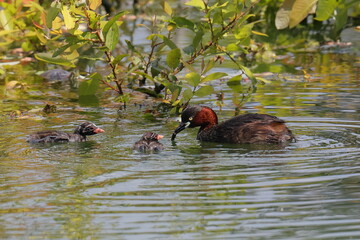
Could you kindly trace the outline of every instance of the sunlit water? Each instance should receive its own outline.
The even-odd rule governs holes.
[[[359,58],[356,62],[340,62],[348,66],[342,73],[335,70],[324,73],[317,68],[308,81],[299,76],[290,76],[296,80],[276,82],[262,86],[241,111],[273,114],[285,119],[297,137],[297,141],[283,148],[274,146],[225,145],[199,142],[195,139],[197,130],[188,129],[178,134],[175,144],[170,141],[171,134],[178,124],[174,119],[165,117],[152,120],[144,117],[144,111],[148,108],[131,105],[124,111],[101,99],[100,107],[85,106],[75,100],[77,95],[67,89],[55,90],[48,86],[23,97],[2,97],[0,135],[0,239],[7,239],[343,239],[360,239],[360,107]],[[77,124],[84,120],[93,121],[105,130],[104,134],[89,137],[89,142],[39,146],[26,144],[26,136],[34,131],[46,129],[60,129],[71,132]],[[159,154],[142,154],[132,151],[132,145],[145,131],[154,131],[164,135],[163,143],[167,149]],[[32,113],[30,118],[14,119],[9,116],[10,110],[39,108],[47,103],[57,104],[59,111],[48,115]],[[206,98],[196,100],[214,108],[222,120],[235,115],[230,93],[225,98],[222,111]]]

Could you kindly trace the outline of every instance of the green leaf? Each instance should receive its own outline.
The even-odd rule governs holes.
[[[193,97],[193,93],[191,89],[190,88],[186,88],[183,93],[182,96],[183,97],[182,101],[185,102],[189,100]]]
[[[235,35],[234,35],[236,39],[238,39],[242,40],[247,38],[251,35],[253,26],[253,23],[249,24],[243,26],[239,28]]]
[[[202,83],[210,81],[221,78],[225,76],[228,76],[228,74],[221,72],[217,72],[210,74],[206,76],[206,77],[201,80]]]
[[[175,103],[175,100],[176,102],[178,98],[182,89],[181,87],[177,87],[172,91],[171,102]]]
[[[136,51],[135,47],[129,40],[125,40],[126,43],[128,48],[132,51]]]
[[[55,7],[51,7],[47,10],[46,19],[46,25],[48,28],[52,28],[52,24],[54,20],[58,15],[60,11],[60,9]]]
[[[173,11],[172,10],[172,9],[170,5],[167,1],[164,1],[163,4],[163,8],[166,14],[170,15],[171,16]]]
[[[230,52],[238,51],[239,48],[237,44],[233,43],[231,43],[227,45],[226,48],[227,51]]]
[[[160,34],[151,34],[146,38],[150,40],[151,40],[156,37],[157,37],[163,40],[166,45],[172,49],[174,49],[178,48],[175,43],[165,36]]]
[[[80,96],[93,95],[95,94],[99,86],[100,80],[101,82],[102,76],[98,73],[94,73],[89,76],[90,78],[89,80],[81,82],[79,87],[78,92]]]
[[[61,12],[63,16],[65,25],[68,30],[70,30],[74,28],[75,26],[75,22],[76,20],[72,17],[68,7],[69,6],[63,5],[63,8],[62,6]]]
[[[206,65],[202,73],[203,74],[204,74],[211,70],[215,65],[215,61],[214,59],[210,59]]]
[[[39,54],[35,54],[35,58],[41,61],[53,64],[69,67],[76,67],[76,66],[73,62],[63,58],[54,58],[51,53],[37,53]]]
[[[12,13],[6,8],[1,8],[0,11],[0,27],[5,30],[14,30],[14,22],[13,17],[14,19],[13,13]]]
[[[23,51],[27,52],[30,51],[35,50],[33,45],[32,42],[28,41],[23,42],[21,45],[21,49],[22,47]]]
[[[128,11],[121,11],[118,13],[107,22],[104,27],[102,31],[104,37],[105,36],[106,36],[108,32],[114,23],[122,16],[128,13]]]
[[[3,36],[10,35],[8,34],[13,34],[20,31],[21,30],[0,30],[0,37]],[[12,42],[11,43],[12,45]]]
[[[217,9],[217,12],[216,10],[212,17],[212,23],[215,24],[219,24],[219,25],[223,23],[224,22],[224,18],[223,13],[220,9]],[[207,19],[210,16],[212,16],[209,14],[215,11],[210,12],[209,10],[208,14],[206,14]]]
[[[189,85],[196,87],[200,82],[200,75],[198,73],[194,72],[191,72],[187,74],[186,73],[185,78],[186,80]]]
[[[252,17],[256,17],[255,16],[254,14],[246,14],[246,15],[242,17],[239,21],[237,25],[240,26],[241,26],[246,22],[247,22],[248,19]],[[252,22],[255,23],[259,21],[254,21],[256,22]]]
[[[127,54],[122,54],[117,56],[112,60],[112,64],[116,65],[117,64],[124,58],[128,56]]]
[[[47,38],[45,38],[45,36],[43,32],[44,31],[42,31],[39,29],[35,29],[35,31],[36,35],[42,44],[45,45],[47,44]]]
[[[68,40],[70,41],[69,43],[55,50],[54,54],[53,52],[53,57],[56,57],[63,53],[65,50],[71,47],[76,45],[81,42],[86,42],[86,40],[81,40],[76,38],[74,39],[73,40],[69,38]],[[80,47],[79,45],[77,48]],[[74,50],[73,48],[72,50]]]
[[[176,23],[177,26],[181,28],[182,27],[189,28],[187,29],[194,30],[194,23],[191,21],[183,17],[174,17],[173,16],[172,21]]]
[[[166,60],[167,65],[171,68],[174,69],[179,66],[181,56],[181,52],[180,49],[176,48],[177,49],[172,49],[168,54]]]
[[[241,68],[243,71],[252,82],[254,84],[258,83],[257,82],[257,81],[250,69],[246,68],[248,67],[242,66],[241,67]]]
[[[114,24],[113,24],[109,31],[108,31],[106,35],[105,42],[106,47],[108,47],[111,51],[114,50],[119,40],[119,29],[116,23]]]
[[[203,1],[204,0],[191,0],[187,2],[184,4],[191,6],[201,8],[199,9],[203,10],[205,9],[205,5]]]
[[[101,22],[100,19],[101,21],[101,15],[98,14],[94,11],[87,11],[87,18],[89,19],[88,26],[89,24],[89,28],[93,29],[97,29],[99,25],[99,23],[102,24],[101,27],[106,21]]]
[[[294,27],[307,17],[307,16],[311,11],[318,0],[296,0],[293,5],[292,8],[290,15],[289,29]]]
[[[214,92],[214,88],[211,86],[206,85],[208,86],[203,86],[197,90],[194,94],[195,95],[199,97],[202,97],[207,96],[213,93]]]
[[[73,43],[69,43],[65,45],[56,49],[53,54],[53,57],[56,57],[63,53],[63,52],[71,46],[73,45]]]
[[[144,77],[147,79],[152,80],[150,81],[155,81],[155,79],[151,76],[141,71],[135,71],[133,72]]]
[[[347,13],[348,9],[345,5],[346,4],[339,4],[336,10],[337,12],[337,14],[335,20],[335,26],[334,31],[336,35],[341,29],[343,29],[347,22],[348,17]]]
[[[271,83],[271,81],[262,77],[256,77],[257,81],[263,82],[265,84],[266,83],[267,84]]]
[[[196,70],[192,64],[189,64],[185,62],[183,62],[184,66],[189,70],[193,72],[196,72]]]
[[[319,0],[317,5],[316,14],[316,20],[321,21],[327,20],[329,18],[333,15],[335,10],[338,5],[338,4],[337,0]]]

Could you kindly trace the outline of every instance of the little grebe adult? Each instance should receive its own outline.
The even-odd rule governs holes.
[[[163,144],[157,141],[163,138],[163,136],[152,132],[146,132],[141,138],[141,139],[134,144],[133,149],[142,152],[158,152],[164,149]]]
[[[86,136],[104,132],[104,130],[100,128],[99,128],[94,124],[90,122],[85,122],[80,125],[74,130],[74,133],[67,133],[59,131],[53,130],[45,131],[41,131],[34,134],[30,135],[27,141],[31,143],[46,143],[69,142],[81,142],[86,141]]]
[[[273,143],[277,144],[295,140],[295,137],[285,124],[285,121],[273,116],[265,114],[246,114],[237,116],[219,124],[218,123],[218,119],[216,113],[211,108],[203,106],[189,106],[182,112],[180,125],[177,127],[172,136],[172,140],[175,140],[176,134],[187,128],[201,127],[197,135],[197,139],[203,141],[240,144],[245,143]]]

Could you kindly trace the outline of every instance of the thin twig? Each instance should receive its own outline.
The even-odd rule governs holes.
[[[104,52],[106,56],[106,60],[112,71],[113,77],[114,77],[114,81],[117,87],[117,89],[103,79],[101,81],[106,85],[112,89],[119,93],[119,95],[123,95],[122,85],[122,81],[119,82],[118,79],[116,71],[116,67],[112,62],[112,53],[106,50]],[[106,45],[100,34],[100,29],[92,29],[88,23],[88,27],[92,32],[94,32],[95,33],[98,39],[98,43],[102,46],[104,46]],[[88,13],[86,8],[83,8],[84,10],[85,15],[89,23],[90,23],[90,17]]]
[[[256,1],[245,11],[240,14],[237,14],[226,26],[222,27],[222,29],[214,38],[192,55],[190,59],[185,62],[188,64],[193,64],[197,57],[201,55],[207,50],[215,44],[216,44],[220,37],[230,30],[235,27],[237,22],[255,6],[259,1]],[[173,74],[175,75],[184,69],[185,65],[181,64],[174,70]]]

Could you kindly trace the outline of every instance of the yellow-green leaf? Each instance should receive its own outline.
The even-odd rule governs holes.
[[[210,74],[203,79],[202,80],[201,82],[203,83],[206,82],[221,78],[228,75],[229,74],[227,74],[223,72],[217,72]]]
[[[119,29],[117,25],[118,24],[113,24],[110,29],[107,33],[106,35],[105,42],[106,47],[108,47],[111,51],[114,50],[119,40]]]
[[[309,13],[311,12],[314,6],[317,2],[319,0],[297,0],[295,1],[290,14],[290,18],[289,27],[292,28],[299,24],[302,20],[306,18]]]
[[[247,77],[255,84],[257,81],[250,69],[244,66],[241,66],[241,68]]]
[[[163,8],[166,14],[167,12],[168,15],[172,15],[172,11],[173,12],[171,7],[169,3],[166,1],[164,1],[163,6]]]
[[[101,5],[102,1],[103,0],[88,0],[89,2],[89,6],[91,10],[95,10],[96,9]]]
[[[183,93],[182,95],[183,97],[182,101],[185,102],[189,100],[193,97],[193,93],[191,89],[190,88],[186,88]]]
[[[201,9],[205,9],[205,5],[203,1],[204,0],[191,0],[185,3],[185,4],[190,6],[197,7]]]
[[[181,53],[179,48],[174,48],[176,49],[172,49],[168,54],[166,60],[167,65],[171,68],[174,69],[179,66],[181,55]]]
[[[62,58],[59,57],[57,58],[52,57],[52,53],[37,53],[39,54],[35,54],[35,58],[41,61],[42,61],[53,64],[65,66],[70,67],[76,67],[74,63],[72,61]]]
[[[52,28],[53,30],[57,30],[61,28],[63,26],[63,22],[61,18],[59,17],[55,17],[55,18],[52,23]]]
[[[252,22],[251,24],[248,24],[243,26],[239,28],[235,35],[235,38],[238,39],[243,40],[249,37],[251,34],[253,26]]]
[[[45,45],[47,42],[47,40],[44,36],[43,32],[36,30],[35,29],[36,35],[40,41],[41,43]]]
[[[338,4],[337,0],[319,0],[316,11],[316,20],[321,21],[327,20],[329,18],[333,15],[335,10],[338,5]]]
[[[0,11],[0,27],[1,27],[5,30],[13,30],[14,28],[13,17],[11,13],[5,9],[2,8]]]
[[[196,72],[196,70],[193,65],[189,64],[185,62],[183,62],[184,65],[189,71]]]
[[[257,80],[267,84],[271,83],[271,81],[266,79],[262,77],[256,77]]]
[[[200,75],[198,73],[194,72],[191,72],[185,75],[185,79],[186,79],[188,84],[192,86],[198,86],[198,85],[200,82]]]
[[[155,38],[156,37],[157,37],[163,40],[166,45],[172,49],[174,49],[178,48],[174,42],[165,36],[160,34],[150,34],[147,38],[147,39],[151,40]]]
[[[15,33],[15,32],[19,32],[21,30],[1,30],[0,32],[0,36],[3,36]]]
[[[51,7],[47,10],[46,19],[46,24],[48,28],[52,28],[52,24],[55,19],[60,11],[60,9],[55,7]]]
[[[233,43],[231,43],[226,46],[226,50],[230,52],[238,51],[239,48],[237,44]]]
[[[213,93],[214,92],[214,88],[211,86],[203,86],[197,90],[194,94],[199,97],[202,97],[207,96]]]
[[[118,13],[109,20],[105,25],[102,30],[103,35],[106,36],[108,32],[112,26],[112,25],[117,23],[115,22],[119,20],[119,18],[128,13],[128,11],[121,11]]]
[[[268,36],[268,35],[264,33],[259,32],[252,30],[252,33],[256,35],[263,36],[269,37]]]
[[[72,17],[68,8],[69,7],[65,5],[63,6],[61,11],[64,18],[65,25],[68,30],[73,29],[75,26],[75,19]]]

